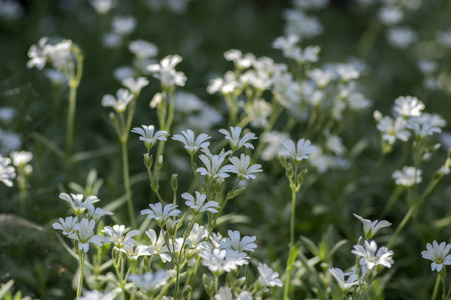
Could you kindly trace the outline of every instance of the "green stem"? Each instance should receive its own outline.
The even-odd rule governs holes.
[[[81,294],[82,286],[84,271],[84,265],[85,253],[84,251],[80,251],[79,255],[80,273],[78,286],[77,291],[77,300],[80,299]]]
[[[389,198],[380,215],[379,219],[384,219],[385,217],[390,211],[393,207],[399,197],[399,196],[404,189],[405,188],[401,185],[398,185],[392,193]]]
[[[435,300],[436,299],[436,295],[437,295],[440,283],[440,274],[437,274],[437,278],[435,283],[433,293],[432,295],[431,300]]]
[[[178,299],[179,285],[180,269],[180,265],[181,264],[177,263],[176,268],[177,273],[176,276],[176,282],[174,295],[174,299]]]
[[[390,248],[394,241],[397,236],[406,224],[413,214],[415,210],[418,206],[413,204],[409,209],[407,213],[406,214],[390,239],[387,245],[387,248]]]
[[[76,106],[76,99],[78,84],[78,82],[70,81],[69,105],[68,110],[67,120],[66,137],[66,164],[67,170],[69,170],[72,162],[72,149],[73,145],[74,125],[74,121]]]
[[[131,192],[130,180],[129,175],[128,152],[127,145],[127,139],[121,139],[122,160],[123,166],[123,171],[124,185],[126,193],[128,208],[130,221],[132,225],[133,228],[137,228],[132,199]]]
[[[290,256],[293,249],[294,243],[295,221],[296,196],[296,192],[294,188],[292,188],[292,207],[291,214],[290,235],[290,248],[288,260],[290,259]],[[287,262],[286,270],[287,274],[285,285],[284,288],[284,298],[285,300],[289,300],[290,278],[290,267],[288,261]],[[295,172],[295,179],[297,175],[296,173],[298,172]]]

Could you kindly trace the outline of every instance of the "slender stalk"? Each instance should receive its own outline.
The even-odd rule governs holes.
[[[174,295],[174,299],[178,299],[179,285],[180,268],[180,264],[178,263],[177,262],[176,269],[177,272],[176,277],[176,282]]]
[[[403,228],[407,223],[411,217],[418,206],[416,205],[412,205],[404,217],[401,222],[398,226],[394,233],[391,237],[387,245],[387,248],[390,248],[394,241],[397,236]]]
[[[434,288],[432,295],[431,300],[435,300],[437,295],[440,283],[440,274],[437,274],[437,278],[435,283]]]
[[[289,300],[290,279],[291,269],[290,271],[289,261],[291,253],[292,249],[293,251],[294,242],[295,220],[296,197],[296,192],[294,188],[292,188],[292,209],[291,214],[290,235],[290,249],[287,261],[286,271],[287,273],[286,279],[284,287],[284,298],[285,300]],[[296,177],[297,173],[295,171],[295,179]]]
[[[390,211],[393,207],[399,197],[399,196],[404,189],[404,187],[400,185],[398,185],[392,193],[389,198],[380,215],[379,219],[384,219],[385,217]]]
[[[79,255],[80,273],[78,285],[77,292],[77,300],[80,299],[81,294],[82,286],[84,271],[84,265],[85,253],[84,251],[80,251]]]
[[[73,145],[74,125],[74,121],[76,106],[76,99],[78,84],[79,83],[71,80],[70,84],[69,103],[67,119],[66,138],[66,166],[69,171],[72,161],[72,149]]]
[[[133,228],[137,228],[132,199],[131,194],[131,189],[129,175],[128,153],[127,144],[127,140],[121,140],[121,147],[123,168],[123,172],[124,184],[126,193],[129,215],[130,221],[132,225]]]

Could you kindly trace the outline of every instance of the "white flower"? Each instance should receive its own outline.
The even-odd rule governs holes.
[[[236,300],[253,300],[253,298],[250,292],[246,291],[242,291],[237,297]]]
[[[147,292],[150,292],[155,290],[165,284],[168,277],[168,275],[167,271],[163,270],[158,270],[157,272],[151,273],[137,274],[133,274],[129,275],[128,280],[135,283],[136,287]]]
[[[187,201],[184,203],[195,211],[194,212],[198,213],[202,213],[203,212],[208,211],[212,213],[218,213],[219,203],[215,201],[208,201],[204,204],[205,201],[207,196],[206,194],[202,194],[195,190],[196,200],[191,194],[187,193],[184,193],[180,196]]]
[[[91,219],[93,219],[97,222],[100,218],[101,217],[105,215],[114,215],[112,212],[106,211],[99,207],[95,208],[91,203],[85,203],[84,205],[87,209],[88,210],[87,217]]]
[[[41,70],[43,69],[46,63],[47,59],[47,57],[45,53],[45,50],[48,44],[48,37],[43,37],[38,41],[38,45],[32,45],[28,51],[28,55],[30,59],[27,63],[27,68],[31,68],[35,67]]]
[[[393,47],[396,48],[403,50],[407,49],[411,44],[417,40],[417,34],[411,29],[407,27],[393,27],[387,32],[387,36],[389,44]]]
[[[242,53],[240,50],[232,49],[230,50],[225,52],[224,55],[225,59],[229,61],[233,61],[237,69],[245,69],[250,67],[255,60],[255,56],[252,54],[245,54],[244,57]]]
[[[10,187],[14,186],[12,181],[16,176],[15,170],[13,166],[10,166],[11,162],[11,159],[0,155],[0,181],[2,181],[6,186]]]
[[[437,31],[436,34],[437,41],[443,46],[449,48],[451,48],[451,30],[447,30],[449,31]]]
[[[285,57],[292,57],[296,45],[300,40],[299,36],[298,36],[294,34],[291,34],[287,36],[283,36],[276,38],[272,44],[273,48],[282,50]]]
[[[203,226],[199,226],[199,224],[197,223],[195,223],[186,241],[187,244],[191,247],[195,247],[200,244],[203,238],[207,237],[208,233],[208,232]]]
[[[277,277],[279,277],[279,273],[278,272],[274,272],[269,266],[265,264],[259,263],[258,267],[257,267],[259,274],[259,279],[263,286],[266,287],[273,287],[277,286],[281,287],[283,285],[282,281]]]
[[[206,175],[212,178],[213,179],[222,178],[226,178],[230,176],[227,172],[231,172],[231,167],[232,166],[228,165],[221,167],[222,163],[224,162],[225,158],[224,156],[216,155],[207,156],[203,154],[199,156],[199,158],[204,164],[206,168],[202,167],[199,168],[195,171],[201,173],[201,175],[205,176]]]
[[[441,128],[432,123],[426,122],[422,119],[416,118],[411,118],[406,126],[407,128],[412,129],[415,134],[418,138],[422,139],[429,135],[433,135],[435,133],[441,133]]]
[[[73,232],[68,238],[74,239],[78,241],[78,250],[83,250],[86,254],[89,250],[89,243],[93,243],[99,246],[102,246],[103,237],[99,235],[95,235],[93,230],[95,226],[95,220],[90,220],[83,218],[80,223],[76,224],[75,227],[76,232]]]
[[[359,261],[361,265],[364,265],[370,270],[379,265],[381,265],[387,268],[390,268],[394,262],[392,258],[394,252],[385,247],[381,247],[378,249],[375,241],[365,241],[364,246],[358,245],[354,245],[353,250],[351,251],[354,255],[362,257]]]
[[[284,149],[278,152],[281,156],[289,157],[294,160],[296,164],[301,162],[303,159],[307,159],[309,154],[311,154],[315,152],[317,148],[315,146],[311,146],[311,142],[309,140],[301,139],[297,142],[297,146],[295,146],[294,142],[291,140],[286,140],[283,144]]]
[[[130,77],[123,80],[122,79],[122,84],[126,87],[135,95],[139,94],[142,89],[143,88],[149,84],[149,82],[146,78],[142,77],[138,77],[136,80]]]
[[[152,229],[150,229],[145,232],[148,237],[149,237],[151,245],[156,253],[159,255],[163,263],[170,261],[171,261],[171,257],[168,253],[170,252],[165,244],[165,242],[163,232],[163,230],[160,234],[158,238],[156,232]]]
[[[76,227],[76,225],[78,221],[78,219],[71,216],[64,218],[59,218],[59,223],[53,223],[52,226],[55,229],[62,230],[63,235],[68,235],[72,234]]]
[[[126,89],[122,89],[122,88],[117,91],[116,97],[110,94],[104,95],[102,99],[102,106],[107,107],[113,107],[117,112],[121,113],[125,111],[128,105],[133,99],[133,95]]]
[[[434,61],[430,60],[419,60],[418,63],[418,67],[423,74],[425,74],[425,75],[434,73],[437,69],[438,68],[438,64]]]
[[[271,104],[266,101],[262,99],[256,99],[252,104],[252,105],[248,111],[248,115],[252,118],[251,125],[251,126],[260,128],[264,128],[268,123],[268,118],[271,114],[272,112],[272,108]]]
[[[130,131],[134,133],[140,134],[139,140],[143,141],[147,149],[150,150],[157,142],[157,140],[162,140],[167,141],[166,136],[169,135],[166,131],[159,131],[155,132],[154,133],[155,129],[153,125],[145,126],[147,125],[141,125],[142,128],[136,127],[135,127]]]
[[[406,187],[410,187],[421,182],[422,180],[421,176],[422,172],[420,169],[416,169],[415,167],[404,166],[402,170],[400,172],[399,170],[395,171],[392,175],[392,178],[396,180],[395,181],[397,185],[401,185]]]
[[[251,158],[248,156],[241,153],[240,158],[236,157],[231,157],[229,161],[233,164],[230,168],[230,172],[235,173],[236,173],[238,177],[240,180],[249,179],[254,179],[257,177],[252,173],[257,173],[263,171],[260,164],[256,164],[250,165]]]
[[[73,44],[71,40],[63,40],[55,45],[49,44],[46,45],[43,51],[47,58],[52,62],[53,66],[57,69],[61,69],[67,66],[68,62],[72,60],[71,56],[72,54],[71,50]]]
[[[398,97],[395,101],[395,105],[394,110],[395,113],[404,117],[416,116],[420,116],[422,111],[425,107],[423,103],[415,97],[409,96],[400,96],[402,97]]]
[[[249,141],[257,138],[254,133],[249,133],[245,134],[242,138],[240,138],[242,130],[242,128],[240,127],[230,127],[231,132],[230,133],[226,130],[224,129],[220,129],[219,132],[225,135],[225,139],[229,140],[230,145],[233,150],[235,151],[239,149],[244,146],[244,147],[254,149],[253,145],[247,141]]]
[[[329,268],[329,273],[336,279],[342,293],[346,293],[349,289],[358,284],[358,275],[354,273],[352,273],[346,281],[344,277],[345,275],[341,269],[337,268]]]
[[[238,267],[249,263],[249,258],[245,253],[241,252],[229,251],[223,249],[219,249],[207,250],[207,249],[202,251],[199,255],[202,259],[202,264],[207,267],[211,272],[217,276],[219,276],[225,272],[229,272],[238,268]]]
[[[219,244],[222,249],[228,250],[232,250],[240,252],[248,251],[252,252],[256,251],[253,249],[257,248],[257,245],[253,242],[257,239],[256,238],[255,236],[245,236],[241,239],[239,231],[236,231],[228,230],[228,233],[229,237],[224,240],[220,241]]]
[[[158,203],[154,204],[149,204],[150,209],[146,209],[141,211],[142,216],[147,214],[149,219],[155,219],[157,223],[160,227],[164,226],[164,225],[169,218],[173,216],[178,216],[181,212],[180,210],[176,209],[177,205],[172,204],[168,204],[163,207],[161,203]]]
[[[74,213],[78,215],[84,212],[87,208],[87,206],[92,205],[92,203],[97,203],[95,202],[101,201],[95,196],[90,196],[83,201],[83,195],[81,194],[74,194],[60,193],[59,198],[66,201],[70,204],[72,209]]]
[[[93,291],[85,291],[81,297],[80,300],[114,300],[119,292],[118,290],[114,290],[107,293],[102,293],[96,290],[91,290]]]
[[[190,155],[194,155],[200,148],[208,148],[209,144],[211,143],[206,141],[211,138],[211,137],[204,133],[201,133],[196,139],[194,133],[192,130],[188,129],[186,132],[182,131],[183,135],[177,134],[173,135],[172,139],[178,141],[179,141],[185,144],[185,148]]]
[[[397,24],[402,21],[403,17],[403,12],[400,8],[392,6],[383,6],[379,11],[379,12],[378,16],[380,20],[384,25],[391,26]]]
[[[144,245],[138,245],[137,244],[136,249],[133,244],[128,244],[130,245],[124,245],[121,249],[120,247],[120,251],[124,252],[130,260],[134,261],[138,259],[138,257],[143,256],[148,256],[152,255],[156,253],[152,245],[148,246]]]
[[[336,66],[336,71],[339,75],[342,81],[346,82],[351,80],[359,78],[360,74],[356,68],[351,64],[340,64]]]
[[[220,287],[218,293],[214,295],[214,300],[233,300],[233,295],[231,289],[228,287]]]
[[[385,220],[377,221],[379,220],[372,221],[368,219],[365,219],[358,215],[354,213],[353,215],[360,220],[363,224],[363,228],[364,234],[366,239],[369,239],[375,235],[379,229],[386,227],[390,227],[391,223]]]
[[[377,124],[377,128],[382,134],[382,139],[387,142],[391,145],[398,139],[403,141],[407,141],[410,136],[410,132],[406,128],[407,122],[403,117],[398,117],[394,120],[388,116],[384,116],[380,121],[378,125]]]
[[[89,0],[90,3],[99,14],[106,14],[117,4],[112,0]]]
[[[103,44],[105,47],[110,49],[117,48],[121,45],[122,41],[122,37],[120,34],[112,32],[108,32],[103,35]]]
[[[451,245],[444,242],[439,244],[434,240],[432,245],[428,242],[426,246],[427,250],[421,252],[423,258],[426,259],[432,260],[431,267],[431,271],[437,270],[437,272],[440,272],[444,265],[451,265],[451,255],[448,254],[451,248]]]
[[[105,226],[102,232],[110,236],[104,239],[104,243],[108,243],[112,242],[117,249],[120,249],[125,246],[129,246],[134,245],[136,241],[131,237],[135,236],[140,234],[139,230],[133,230],[124,235],[129,229],[128,228],[126,229],[124,225],[114,225],[113,228],[109,226]]]
[[[144,40],[135,40],[137,41],[130,42],[128,47],[131,52],[137,57],[142,60],[149,58],[154,57],[158,54],[158,49],[154,44]]]
[[[169,55],[161,60],[160,64],[153,64],[148,66],[147,69],[152,73],[154,77],[160,79],[162,87],[171,87],[175,85],[184,86],[187,78],[183,72],[176,72],[175,66],[182,61],[182,57],[178,55]]]
[[[302,38],[311,38],[320,34],[323,32],[323,28],[318,19],[318,18],[306,15],[303,10],[295,9],[290,9],[285,12],[284,17],[287,23],[285,29],[287,35],[291,34],[295,34]]]
[[[122,36],[131,34],[134,30],[137,22],[135,18],[131,16],[126,16],[122,17],[116,16],[113,20],[112,24],[113,30],[116,34],[118,34]]]
[[[320,68],[316,68],[308,72],[308,76],[314,80],[318,87],[318,88],[322,89],[326,87],[333,78],[333,73],[327,70],[319,69]]]

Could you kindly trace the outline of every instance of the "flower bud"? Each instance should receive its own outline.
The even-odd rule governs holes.
[[[189,294],[191,290],[191,286],[189,285],[187,285],[182,291],[182,298],[188,298]]]
[[[287,164],[286,173],[287,178],[291,181],[291,180],[293,176],[293,169],[292,164]]]
[[[178,222],[179,224],[179,220],[175,220],[169,219],[166,222],[166,229],[170,236],[174,236],[176,234],[177,226]]]
[[[153,158],[151,154],[150,157],[148,153],[145,153],[144,156],[144,163],[146,167],[146,168],[150,169],[151,168],[153,163]]]
[[[224,182],[225,180],[222,178],[218,178],[214,183],[214,188],[216,193],[220,193],[221,190]]]
[[[283,168],[287,168],[287,163],[286,159],[283,155],[279,155],[279,161]]]
[[[161,169],[163,165],[163,157],[161,154],[158,159],[158,161],[157,165],[158,169]]]
[[[173,174],[171,178],[171,186],[172,190],[176,191],[178,188],[178,174]]]
[[[297,184],[299,185],[303,184],[302,183],[305,179],[308,173],[307,169],[305,169],[300,172],[300,173],[297,177]]]

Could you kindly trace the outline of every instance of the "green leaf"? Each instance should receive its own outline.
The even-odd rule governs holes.
[[[73,155],[73,162],[80,162],[86,160],[108,155],[115,152],[115,147],[105,147],[100,149],[91,151],[80,152]]]
[[[300,246],[300,242],[299,242],[295,244],[295,245],[290,251],[289,257],[287,263],[287,271],[289,272],[292,270],[293,266],[294,263],[298,254]]]
[[[312,241],[308,238],[304,236],[302,236],[300,237],[302,241],[309,250],[314,256],[320,256],[319,250],[317,246],[315,245],[313,241]]]
[[[120,198],[114,200],[108,204],[103,207],[104,210],[112,212],[114,211],[126,202],[127,200],[126,194],[122,195],[124,196],[118,197]]]
[[[30,135],[30,137],[41,143],[45,146],[51,151],[57,155],[61,160],[65,160],[65,154],[63,150],[59,147],[52,141],[43,135],[37,132],[31,132]]]
[[[342,240],[335,244],[329,252],[327,256],[327,259],[330,259],[332,256],[339,248],[347,243],[347,240],[343,239],[345,240]]]
[[[0,288],[0,299],[4,298],[6,294],[13,285],[15,280],[11,279]]]
[[[207,274],[204,274],[203,277],[203,282],[205,289],[207,293],[210,297],[213,297],[214,293],[215,293],[214,282]]]
[[[79,260],[79,256],[75,253],[75,251],[68,247],[64,240],[57,234],[56,235],[57,237],[60,242],[63,246],[68,252],[70,255],[74,257],[77,261]],[[88,261],[87,263],[86,259],[84,265],[88,267],[89,269],[93,270],[95,269],[93,265],[91,265]]]

